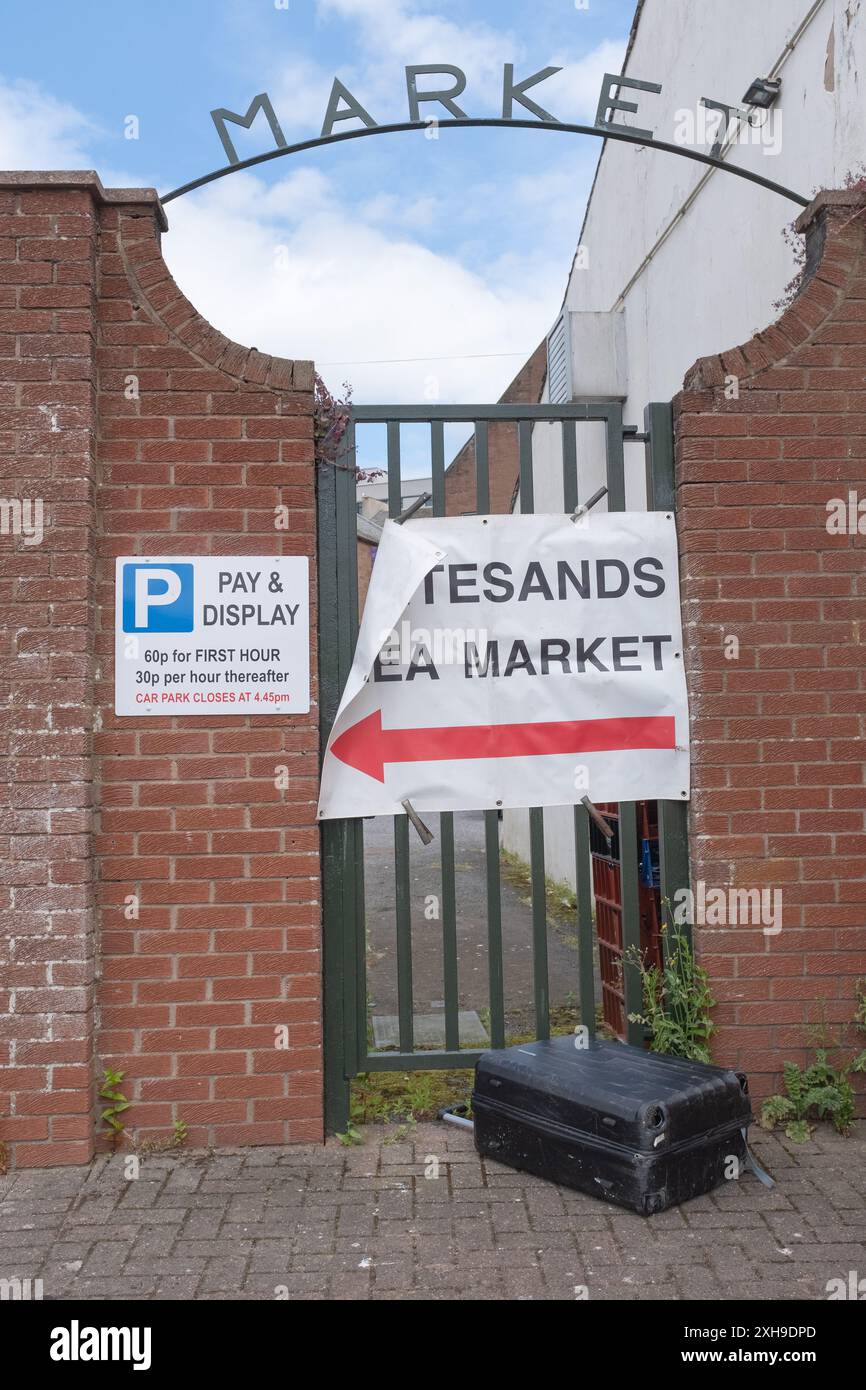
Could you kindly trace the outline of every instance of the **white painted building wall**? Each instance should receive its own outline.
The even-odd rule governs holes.
[[[642,428],[645,403],[672,399],[696,358],[740,345],[779,317],[778,303],[796,272],[795,240],[784,235],[801,209],[778,195],[729,174],[649,148],[609,141],[604,147],[564,302],[571,311],[625,311],[627,370],[624,421]],[[680,143],[690,112],[697,136],[701,96],[738,106],[753,78],[780,76],[782,89],[761,143],[736,143],[724,157],[807,196],[866,173],[866,0],[645,0],[624,75],[663,85],[661,95],[622,89],[620,97],[638,103],[638,113],[617,113],[616,122],[651,130],[657,139]],[[533,468],[536,511],[563,510],[558,431],[543,426],[535,431]],[[545,855],[548,876],[574,882],[573,814],[570,807],[545,812]],[[586,497],[604,482],[604,439],[599,426],[578,426],[580,495]],[[631,510],[645,507],[644,450],[626,444],[626,502]],[[528,815],[524,812],[506,812],[501,834],[504,846],[528,859]],[[573,365],[575,398],[582,397],[580,328],[576,329]],[[708,154],[713,132],[695,146]]]

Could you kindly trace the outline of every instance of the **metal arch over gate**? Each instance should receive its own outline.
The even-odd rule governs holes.
[[[645,131],[635,131],[623,126],[574,124],[518,118],[484,118],[463,117],[452,120],[437,120],[436,129],[475,128],[512,128],[563,132],[623,142],[679,156],[744,179],[786,198],[804,208],[809,205],[810,199],[795,191],[753,172],[716,157],[672,143],[655,139]],[[411,131],[429,131],[429,125],[423,121],[408,121],[333,133],[275,149],[225,166],[186,183],[161,196],[160,201],[164,204],[229,175],[275,159],[328,145],[380,135]]]
[[[586,422],[603,423],[606,435],[606,477],[608,510],[625,510],[625,445],[646,444],[647,505],[654,510],[674,510],[672,414],[668,403],[647,406],[644,434],[623,427],[621,405],[604,402],[572,405],[415,406],[355,406],[336,464],[318,464],[320,737],[323,754],[352,660],[358,631],[357,536],[355,426],[374,423],[387,427],[388,513],[393,518],[402,512],[400,424],[429,424],[433,515],[446,515],[445,425],[465,423],[474,427],[476,512],[490,515],[489,428],[508,421],[516,427],[521,511],[534,511],[532,433],[535,423],[558,424],[562,432],[563,506],[571,512],[586,498],[579,467],[578,430]],[[436,1051],[415,1048],[414,1027],[409,819],[406,815],[394,816],[394,888],[399,1049],[371,1052],[368,1015],[363,820],[322,821],[325,1078],[326,1125],[329,1131],[342,1130],[348,1123],[350,1082],[357,1074],[377,1070],[419,1070],[473,1066],[480,1052],[460,1047],[458,1017],[459,972],[453,812],[439,813],[439,846],[445,1047]],[[584,805],[573,806],[576,877],[577,994],[581,1019],[592,1034],[596,1025],[595,964],[597,945],[593,914],[589,815]],[[488,994],[491,1045],[498,1048],[506,1044],[499,825],[496,811],[487,811],[485,821]],[[636,805],[620,803],[619,857],[622,892],[623,995],[625,1016],[641,1011],[640,973],[626,953],[641,948]],[[536,1036],[550,1036],[550,1006],[543,810],[530,808],[532,976]],[[660,888],[663,902],[688,885],[687,806],[679,801],[658,803]],[[642,1025],[628,1022],[628,1041],[642,1041]]]

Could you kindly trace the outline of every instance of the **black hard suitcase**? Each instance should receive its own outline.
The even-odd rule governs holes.
[[[578,1048],[575,1037],[567,1036],[486,1052],[477,1063],[472,1101],[476,1149],[486,1157],[649,1215],[709,1191],[725,1179],[741,1174],[747,1160],[746,1131],[753,1118],[745,1075],[717,1067],[650,1052],[618,1042],[595,1041]]]

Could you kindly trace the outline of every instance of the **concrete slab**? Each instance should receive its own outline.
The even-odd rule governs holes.
[[[444,1049],[446,1042],[445,1013],[434,1014],[414,1015],[414,1043],[416,1048],[433,1048]],[[458,1011],[458,1027],[461,1046],[489,1046],[489,1035],[475,1010]],[[399,1018],[395,1015],[373,1015],[372,1021],[375,1050],[399,1049]]]

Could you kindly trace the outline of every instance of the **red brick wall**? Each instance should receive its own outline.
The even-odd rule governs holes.
[[[362,614],[372,573],[374,558],[374,544],[359,537],[357,544],[358,603],[359,612]]]
[[[13,534],[0,535],[0,585],[2,589],[2,750],[4,770],[0,827],[0,1063],[0,1139],[19,1163],[80,1161],[90,1153],[95,953],[92,842],[92,755],[90,743],[94,681],[92,606],[96,576],[95,347],[96,208],[88,190],[44,187],[20,191],[0,176],[0,491],[5,499],[43,499],[45,540],[32,546]]]
[[[3,678],[10,701],[3,728],[8,766],[0,845],[5,867],[0,892],[0,1047],[5,1064],[0,1132],[19,1166],[86,1161],[93,1149],[95,1076],[108,1064],[124,1072],[128,1130],[138,1138],[165,1137],[177,1118],[187,1123],[191,1144],[293,1142],[322,1134],[316,706],[308,716],[116,718],[113,713],[113,573],[116,554],[309,554],[315,596],[312,364],[272,358],[227,341],[197,314],[172,282],[159,251],[159,209],[151,195],[103,191],[94,176],[45,176],[26,189],[0,188],[0,328],[3,496],[43,496],[48,513],[43,544],[27,548],[21,538],[0,537],[0,581],[6,613]],[[288,1050],[275,1047],[275,1027],[288,1026]],[[278,505],[288,507],[289,529],[274,528]],[[123,394],[131,373],[138,378],[139,400]],[[289,769],[287,791],[274,785],[279,766]],[[138,917],[127,915],[127,900],[135,895]]]
[[[866,536],[828,534],[826,503],[853,490],[866,497],[866,197],[853,193],[821,195],[799,221],[807,236],[807,265],[801,292],[776,324],[739,349],[696,363],[676,404],[678,521],[682,548],[685,654],[690,674],[693,764],[691,839],[693,879],[714,887],[762,887],[782,889],[782,932],[771,936],[750,925],[696,926],[695,939],[719,997],[717,1059],[746,1068],[759,1095],[775,1087],[784,1060],[805,1060],[806,1024],[825,1019],[838,1027],[853,1017],[855,980],[866,975],[866,796],[863,735],[866,712]],[[739,639],[739,659],[725,659],[724,637]],[[725,377],[738,378],[740,399],[725,399]]]

